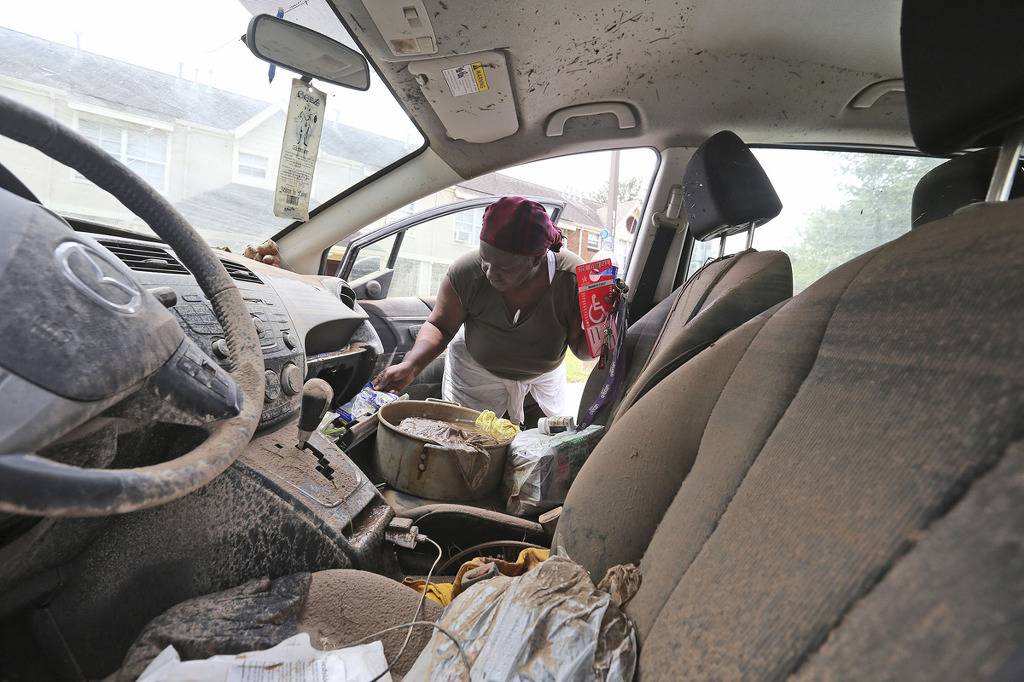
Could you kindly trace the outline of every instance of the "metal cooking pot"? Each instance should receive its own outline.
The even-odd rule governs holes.
[[[405,400],[389,403],[380,409],[374,461],[375,466],[388,485],[402,492],[433,500],[455,502],[473,500],[488,496],[496,490],[502,479],[509,442],[485,448],[489,456],[484,473],[478,486],[473,490],[466,479],[455,452],[399,430],[398,425],[404,418],[419,417],[458,423],[475,421],[480,412],[452,403],[434,400],[420,401]]]

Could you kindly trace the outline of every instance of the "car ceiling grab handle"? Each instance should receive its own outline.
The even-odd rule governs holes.
[[[852,98],[848,104],[848,108],[861,110],[870,108],[876,104],[883,96],[892,92],[905,92],[904,80],[900,79],[887,79],[881,81],[875,82],[868,85],[861,90]]]
[[[631,106],[621,102],[599,102],[566,107],[555,112],[549,117],[546,129],[546,137],[555,137],[563,135],[566,122],[572,118],[611,114],[617,118],[619,129],[631,129],[637,126],[636,116]]]

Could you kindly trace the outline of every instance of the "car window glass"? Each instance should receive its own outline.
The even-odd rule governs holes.
[[[484,209],[480,207],[440,216],[416,225],[406,230],[395,265],[395,274],[388,294],[389,298],[414,296],[419,297],[435,296],[450,264],[465,253],[475,252],[479,245],[479,233]]]
[[[710,261],[718,257],[720,248],[720,240],[717,239],[708,241],[695,241],[692,246],[690,258],[687,268],[687,277],[691,276],[705,264]]]
[[[386,238],[368,245],[361,249],[357,255],[349,276],[349,280],[354,281],[371,274],[385,269],[397,236],[392,235]]]
[[[944,160],[918,156],[860,152],[759,148],[753,151],[768,175],[781,199],[784,208],[778,217],[755,231],[754,248],[761,250],[777,249],[788,253],[793,265],[795,294],[837,266],[908,231],[911,223],[911,199],[917,182],[924,174]],[[694,247],[688,266],[688,276],[710,258],[718,257],[719,239]],[[745,247],[746,233],[726,238],[725,254],[738,252]]]

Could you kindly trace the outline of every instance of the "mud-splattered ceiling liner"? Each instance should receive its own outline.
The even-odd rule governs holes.
[[[425,0],[438,42],[438,57],[499,48],[507,53],[521,125],[517,134],[491,143],[477,144],[450,140],[404,63],[389,52],[360,0],[333,0],[437,151],[458,172],[467,177],[535,158],[612,146],[655,146],[695,145],[714,132],[728,127],[752,143],[822,143],[911,144],[902,98],[887,98],[869,110],[852,111],[845,104],[868,83],[901,75],[899,56],[899,0],[662,0],[655,2],[510,2],[506,0]],[[550,113],[566,106],[599,101],[625,101],[639,112],[639,127],[621,132],[611,116],[572,120],[557,142],[544,136],[544,125]]]

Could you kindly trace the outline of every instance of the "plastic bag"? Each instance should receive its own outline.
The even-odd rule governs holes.
[[[597,589],[584,568],[565,557],[554,556],[520,577],[497,576],[476,584],[459,596],[446,608],[439,623],[460,642],[466,661],[460,656],[458,646],[441,632],[435,632],[405,678],[411,680],[466,680],[466,663],[470,666],[469,680],[499,682],[517,680],[592,680],[625,681],[634,679],[637,651],[635,628],[606,593]]]
[[[562,504],[569,489],[577,474],[602,436],[605,427],[598,425],[592,425],[583,430],[552,435],[542,435],[537,428],[522,432],[511,442],[507,459],[503,484],[507,512],[519,516],[542,513]]]
[[[520,432],[520,428],[507,419],[499,418],[492,410],[483,410],[474,422],[477,429],[493,437],[498,442],[511,441]]]
[[[339,420],[345,424],[351,424],[374,414],[383,406],[398,399],[397,394],[374,390],[371,383],[367,383],[351,400],[336,409]]]

